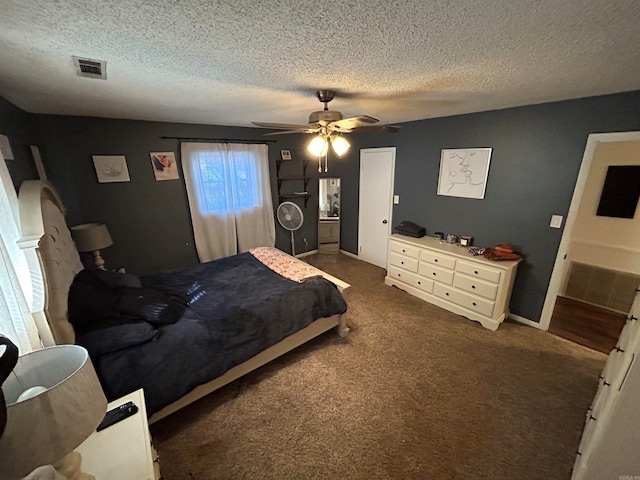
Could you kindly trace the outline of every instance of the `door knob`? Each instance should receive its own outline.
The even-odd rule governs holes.
[[[382,221],[383,224],[387,224],[388,223],[386,219]]]

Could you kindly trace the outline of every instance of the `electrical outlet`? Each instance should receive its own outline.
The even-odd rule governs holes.
[[[551,228],[555,228],[557,229],[561,227],[563,219],[563,216],[559,215],[552,215],[550,225]]]

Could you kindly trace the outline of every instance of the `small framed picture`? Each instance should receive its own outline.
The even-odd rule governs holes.
[[[282,160],[291,160],[291,154],[290,150],[281,150],[281,156]]]
[[[129,182],[130,179],[125,156],[123,155],[93,155],[92,157],[99,184],[100,183],[125,182]]]
[[[170,180],[179,178],[174,152],[150,152],[150,157],[156,181]]]

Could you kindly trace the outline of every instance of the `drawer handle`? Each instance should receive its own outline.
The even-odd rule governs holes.
[[[399,277],[401,277],[401,274],[399,273],[396,275]]]
[[[401,264],[404,265],[404,261],[401,261]]]
[[[416,283],[419,285],[421,285],[421,282],[419,281]]]
[[[473,307],[474,306],[477,306],[476,302],[472,302]]]
[[[438,259],[434,259],[434,262],[437,263],[438,261]]]
[[[477,269],[476,271],[475,269],[474,274],[476,274],[477,276],[478,272]]]
[[[405,249],[402,249],[402,252],[405,253],[406,252]]]
[[[437,275],[436,272],[432,272],[433,276],[436,276]]]
[[[471,288],[474,289],[477,287],[475,285],[471,285]]]
[[[449,292],[445,292],[445,295],[448,296],[449,296]]]

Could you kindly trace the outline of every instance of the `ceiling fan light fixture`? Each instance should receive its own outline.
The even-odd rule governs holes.
[[[314,156],[319,157],[326,155],[328,148],[328,143],[326,138],[320,135],[313,138],[307,146],[307,150],[310,154]]]
[[[338,157],[342,156],[350,149],[350,144],[344,137],[340,136],[336,136],[331,139],[331,144],[334,151]]]

